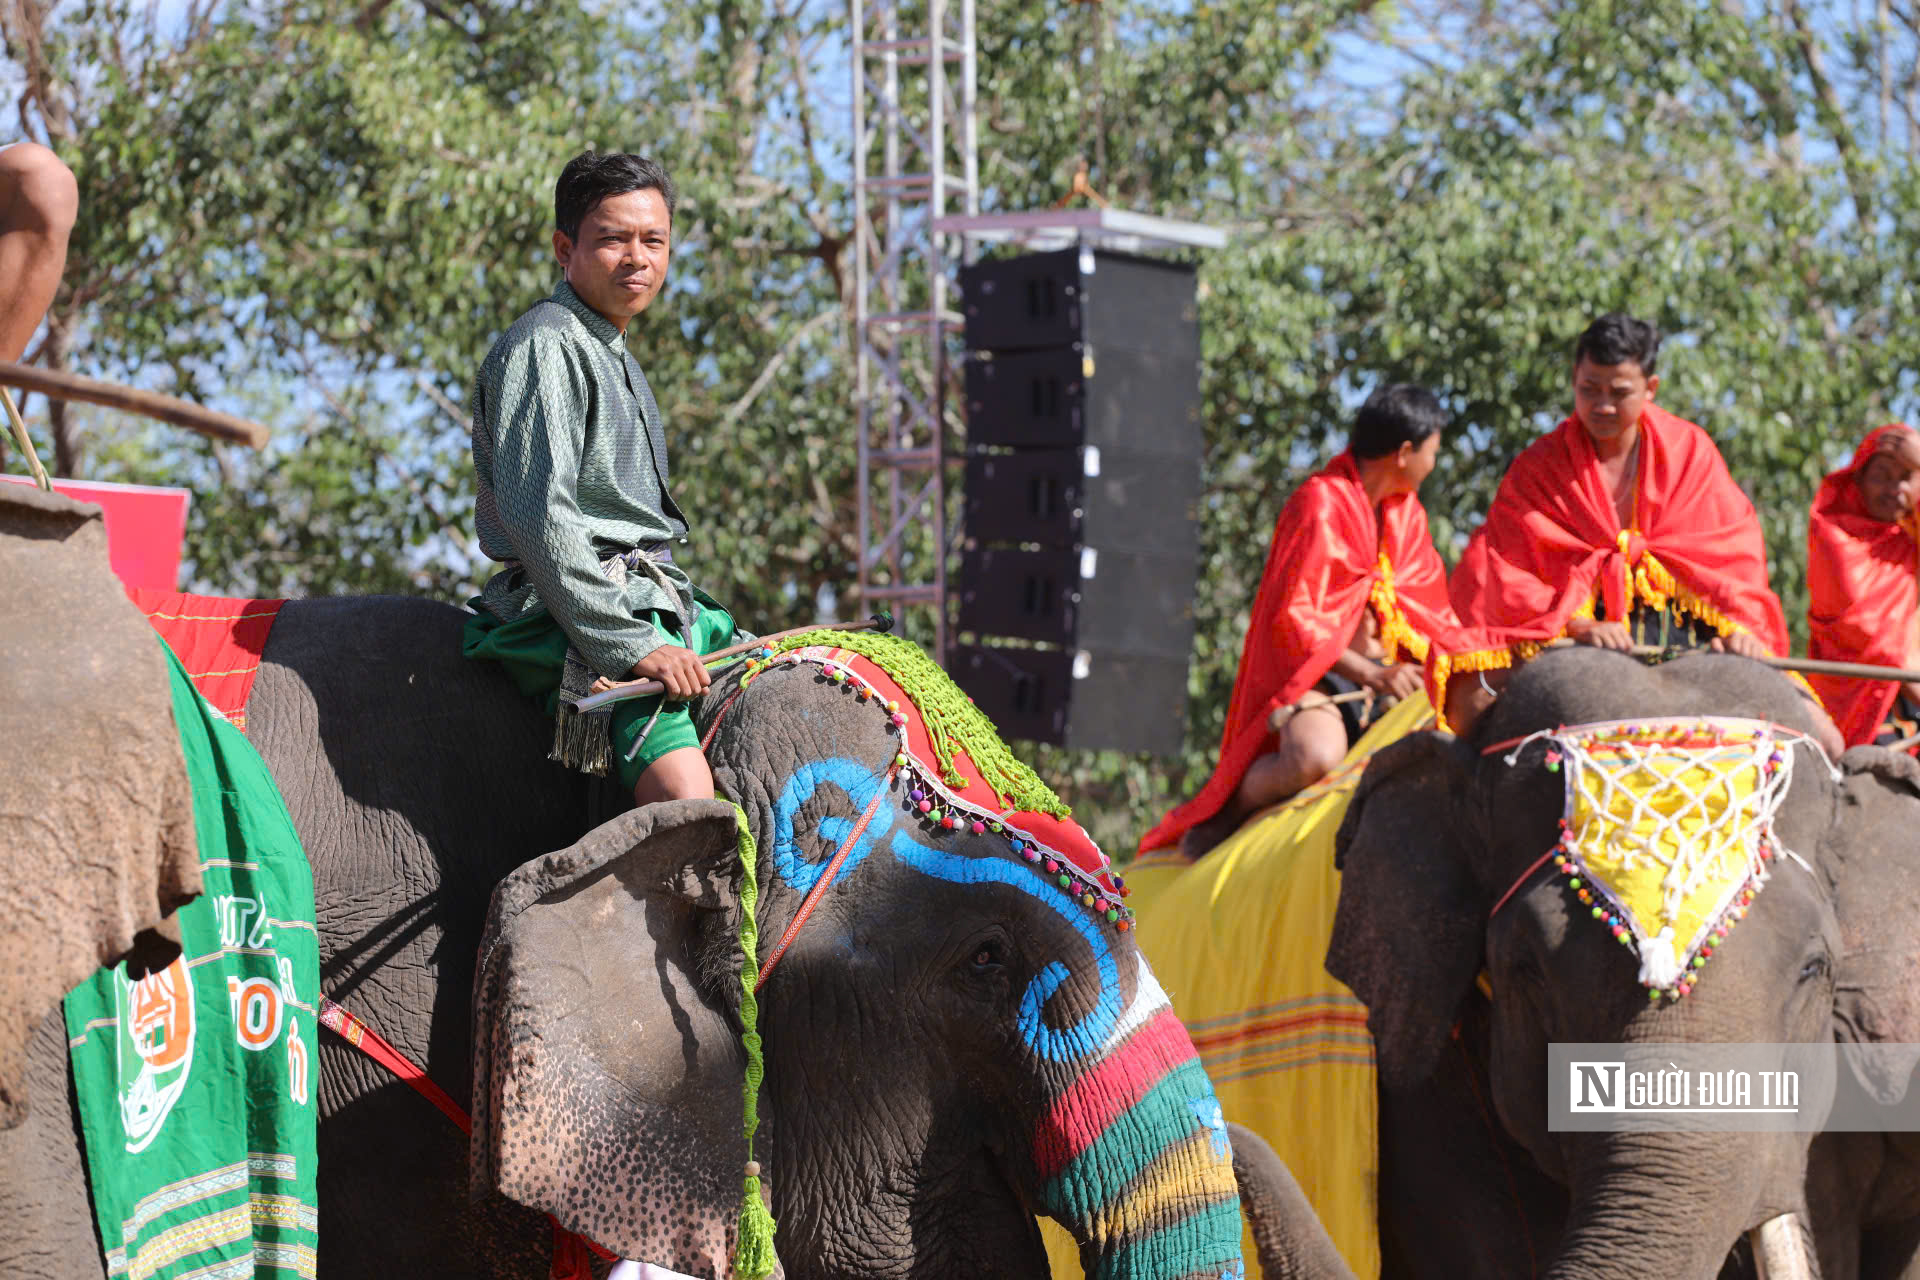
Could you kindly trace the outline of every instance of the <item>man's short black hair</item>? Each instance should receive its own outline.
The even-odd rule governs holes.
[[[1446,424],[1447,415],[1436,396],[1426,388],[1415,384],[1393,384],[1375,390],[1357,412],[1350,434],[1349,448],[1358,460],[1372,460],[1394,454],[1403,443],[1419,446]]]
[[[1654,324],[1620,312],[1612,312],[1595,319],[1577,340],[1573,362],[1576,367],[1584,359],[1597,366],[1613,366],[1631,362],[1639,366],[1643,376],[1654,376],[1661,335]]]
[[[663,198],[671,222],[677,203],[676,192],[666,169],[656,161],[633,153],[599,153],[589,149],[569,161],[557,179],[554,195],[555,228],[572,239],[577,238],[582,221],[605,199],[639,190],[658,190]]]

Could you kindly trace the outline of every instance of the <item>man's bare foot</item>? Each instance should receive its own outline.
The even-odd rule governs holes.
[[[1180,839],[1180,852],[1190,861],[1197,861],[1220,843],[1235,833],[1242,824],[1242,818],[1230,805],[1219,813],[1189,829]]]

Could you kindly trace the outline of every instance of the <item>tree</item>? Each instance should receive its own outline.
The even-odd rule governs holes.
[[[1873,23],[1803,0],[1674,7],[1629,0],[1274,5],[1248,0],[981,1],[982,175],[990,209],[1051,205],[1078,163],[1116,204],[1230,226],[1234,245],[1200,263],[1207,479],[1189,734],[1176,760],[1039,753],[1108,847],[1123,847],[1209,769],[1270,524],[1290,490],[1339,446],[1355,400],[1380,379],[1422,381],[1442,392],[1457,418],[1427,498],[1444,554],[1456,554],[1511,456],[1567,410],[1566,350],[1588,316],[1616,305],[1653,316],[1667,333],[1661,400],[1712,431],[1763,514],[1776,584],[1798,626],[1804,509],[1819,473],[1866,428],[1909,404],[1913,248],[1920,242],[1914,15],[1892,4]],[[852,589],[854,545],[844,7],[833,0],[700,0],[642,11],[426,1],[195,6],[159,27],[129,0],[97,0],[54,14],[29,2],[0,17],[22,88],[22,129],[52,141],[81,176],[84,218],[43,358],[233,404],[275,423],[277,443],[259,459],[99,416],[37,417],[63,469],[194,485],[189,554],[197,581],[219,589],[288,592],[407,589],[462,599],[484,569],[473,556],[463,387],[494,334],[552,283],[545,222],[552,174],[587,143],[652,150],[670,163],[684,191],[669,289],[634,338],[675,436],[676,489],[698,524],[693,572],[762,629],[808,620]]]

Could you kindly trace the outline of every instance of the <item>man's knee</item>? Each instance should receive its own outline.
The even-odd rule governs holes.
[[[640,776],[633,787],[636,807],[667,800],[696,798],[709,799],[714,797],[715,790],[710,768],[702,751],[697,747],[687,747],[668,751],[650,765]]]
[[[1323,704],[1300,712],[1283,733],[1282,748],[1290,759],[1294,778],[1302,788],[1323,778],[1339,765],[1347,751],[1345,723],[1335,707]]]
[[[78,185],[70,169],[50,150],[37,143],[19,143],[0,150],[0,232],[24,230],[63,237],[72,229],[78,213]]]

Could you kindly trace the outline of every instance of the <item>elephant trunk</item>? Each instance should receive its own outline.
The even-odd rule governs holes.
[[[1041,1209],[1075,1236],[1088,1280],[1178,1280],[1243,1275],[1239,1202],[1224,1117],[1189,1036],[1143,964],[1141,987],[1132,1006],[1091,1062],[1070,1081],[1042,1119],[1035,1138],[1034,1157]]]
[[[1637,1280],[1654,1275],[1681,1280],[1713,1280],[1754,1214],[1769,1162],[1764,1151],[1732,1134],[1669,1133],[1596,1135],[1594,1145],[1579,1152],[1573,1167],[1573,1199],[1558,1258],[1548,1273],[1553,1280]]]

